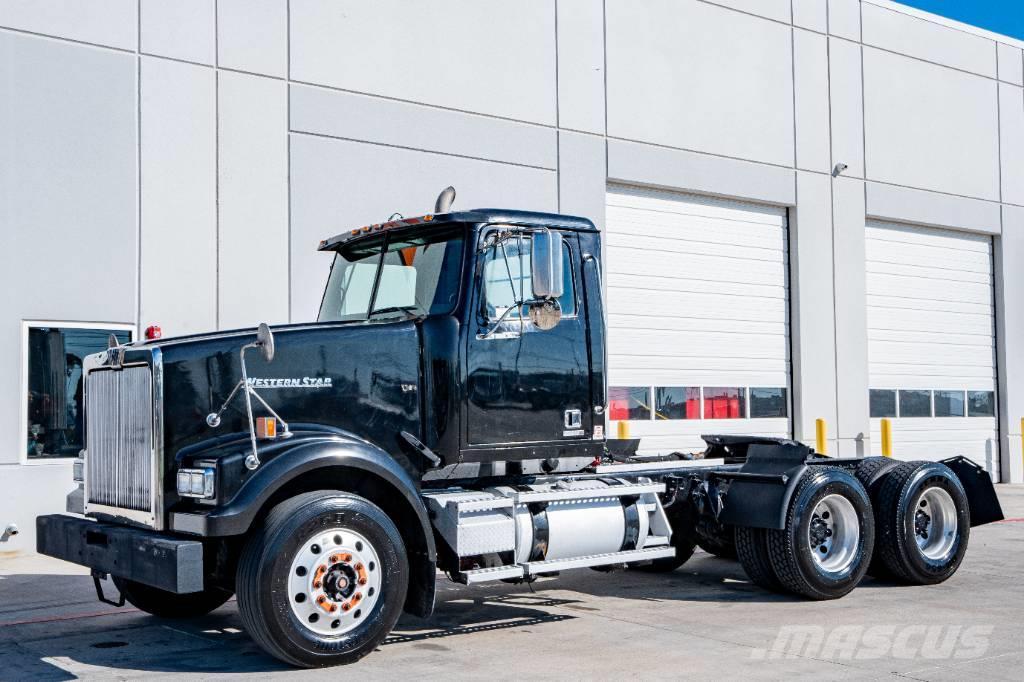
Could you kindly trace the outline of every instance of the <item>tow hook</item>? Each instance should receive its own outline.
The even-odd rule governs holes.
[[[108,578],[108,574],[94,569],[91,572],[92,577],[98,600],[103,603],[119,608],[125,606],[125,595],[118,589],[119,596],[118,601],[114,601],[105,597],[101,581]]]

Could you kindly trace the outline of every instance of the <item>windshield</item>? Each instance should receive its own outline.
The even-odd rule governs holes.
[[[397,318],[450,313],[457,300],[463,248],[463,227],[442,230],[434,230],[427,234],[405,235],[389,232],[339,249],[334,261],[320,310],[319,321],[381,320]]]

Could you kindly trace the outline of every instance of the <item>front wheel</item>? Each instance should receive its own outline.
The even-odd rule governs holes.
[[[409,572],[405,548],[396,526],[380,508],[363,498],[341,492],[325,491],[302,494],[276,506],[246,543],[239,562],[236,584],[239,610],[249,634],[269,654],[289,664],[301,667],[320,667],[354,662],[374,649],[389,634],[401,614],[408,586]]]
[[[840,468],[828,466],[814,466],[807,471],[795,490],[788,510],[784,530],[766,530],[768,549],[777,577],[787,590],[815,600],[835,599],[843,596],[855,588],[868,569],[874,544],[874,519],[868,493],[854,475]]]

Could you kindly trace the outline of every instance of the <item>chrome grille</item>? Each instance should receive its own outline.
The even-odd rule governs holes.
[[[97,506],[142,513],[142,515],[125,515],[151,523],[154,512],[153,379],[149,366],[135,366],[117,370],[94,370],[86,376],[86,511],[105,511]]]

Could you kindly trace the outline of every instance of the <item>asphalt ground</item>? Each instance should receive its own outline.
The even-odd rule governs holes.
[[[436,613],[428,622],[405,616],[383,646],[352,667],[312,671],[291,670],[261,652],[245,633],[233,600],[201,620],[163,621],[128,607],[118,609],[98,602],[87,570],[41,556],[0,557],[0,679],[64,680],[257,678],[334,678],[355,674],[367,679],[453,679],[770,678],[959,680],[968,678],[1022,680],[1024,671],[1024,486],[997,486],[1007,521],[972,529],[969,552],[959,572],[943,585],[912,588],[868,579],[841,601],[814,602],[768,593],[750,584],[738,564],[699,552],[674,574],[656,575],[632,571],[604,573],[583,569],[528,585],[459,586],[440,577]]]

